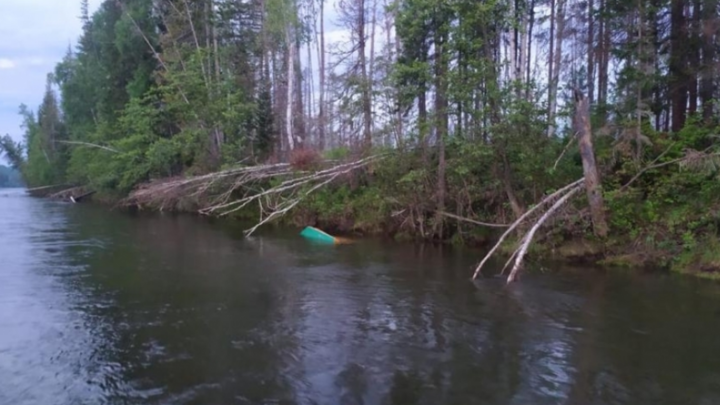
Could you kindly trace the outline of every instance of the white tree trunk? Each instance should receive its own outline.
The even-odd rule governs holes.
[[[294,53],[295,49],[294,43],[289,27],[286,30],[286,43],[288,55],[287,58],[287,89],[286,112],[286,133],[289,151],[295,149],[295,143],[293,135],[293,124],[294,81],[294,73],[293,69],[295,57]]]
[[[551,69],[552,73],[550,78],[548,100],[549,109],[548,110],[548,131],[547,136],[552,137],[555,133],[555,118],[557,106],[557,95],[562,58],[562,47],[564,34],[565,18],[565,6],[566,0],[557,0],[555,16],[555,29],[554,48],[552,52],[552,56]]]

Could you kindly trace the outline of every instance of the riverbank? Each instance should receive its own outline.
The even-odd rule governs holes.
[[[611,228],[608,237],[603,240],[593,236],[584,198],[578,198],[560,211],[537,235],[528,252],[529,260],[547,259],[601,266],[640,269],[663,269],[705,278],[720,278],[720,240],[714,232],[718,224],[718,210],[694,211],[689,207],[655,206],[638,196],[605,192],[609,207],[608,218]],[[485,250],[492,246],[505,229],[502,225],[510,223],[514,218],[510,208],[503,202],[493,206],[484,201],[486,209],[479,213],[457,210],[454,217],[438,215],[431,204],[422,202],[422,188],[404,187],[407,176],[394,177],[386,168],[362,170],[332,182],[308,195],[289,211],[264,226],[315,226],[334,234],[357,237],[380,236],[400,241],[426,241],[459,245]],[[128,196],[117,193],[101,192],[90,197],[92,201],[116,208],[133,210],[169,211],[194,215],[207,206],[207,197],[195,193],[177,194],[158,200],[157,204],[128,204]],[[225,220],[250,222],[259,220],[259,208],[268,209],[279,201],[266,201],[247,205],[224,216]],[[501,246],[500,254],[510,256],[519,242],[512,237]],[[450,206],[460,207],[458,194],[449,197]],[[66,191],[55,192],[50,195],[67,200],[70,194]],[[86,194],[89,188],[75,188],[74,194]],[[484,226],[465,221],[460,218],[495,225]],[[443,225],[442,235],[436,232],[438,221]],[[243,192],[239,190],[231,198],[240,198]],[[147,183],[136,189],[148,188]],[[651,216],[648,212],[651,207],[654,211]]]

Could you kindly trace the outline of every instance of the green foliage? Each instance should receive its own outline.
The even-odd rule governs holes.
[[[23,151],[23,145],[20,143],[14,141],[9,135],[4,135],[0,140],[0,157],[5,157],[10,163],[12,168],[16,170],[20,170],[24,167],[25,163],[25,159]]]

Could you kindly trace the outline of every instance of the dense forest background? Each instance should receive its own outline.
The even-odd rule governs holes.
[[[720,60],[719,0],[295,0],[107,0],[90,16],[86,0],[80,6],[84,34],[48,77],[44,101],[35,111],[23,106],[25,139],[20,145],[5,137],[1,148],[31,186],[65,183],[84,185],[103,194],[121,196],[152,179],[208,173],[239,165],[307,159],[309,153],[336,160],[359,154],[388,153],[393,155],[362,175],[319,192],[297,209],[306,222],[323,222],[345,228],[456,241],[484,241],[492,232],[436,213],[506,223],[512,221],[549,192],[582,176],[581,156],[574,144],[574,93],[589,99],[595,148],[609,216],[610,235],[601,248],[634,263],[651,261],[709,270],[720,268],[720,256],[707,253],[720,245],[720,183],[718,176],[720,145],[717,137]],[[592,240],[586,206],[577,203],[557,218],[544,243],[554,246],[569,240]],[[586,255],[597,250],[586,248],[571,254]]]

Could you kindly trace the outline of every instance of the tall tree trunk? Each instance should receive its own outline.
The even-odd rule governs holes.
[[[686,117],[688,96],[688,87],[686,71],[686,55],[688,43],[685,13],[685,0],[671,0],[671,50],[669,66],[670,80],[670,97],[672,105],[672,122],[671,129],[675,132],[680,131],[684,126]]]
[[[526,75],[526,90],[525,99],[530,101],[530,92],[531,72],[533,40],[533,31],[535,20],[535,4],[536,0],[529,0],[531,1],[529,9],[530,18],[528,30],[527,35],[527,52]]]
[[[564,34],[565,18],[565,0],[557,0],[556,11],[555,36],[553,56],[553,66],[552,75],[550,79],[549,93],[548,100],[549,104],[548,117],[548,131],[547,136],[550,137],[554,136],[555,130],[555,118],[557,103],[557,95],[562,58],[562,46]]]
[[[438,211],[445,212],[446,184],[446,167],[445,142],[448,132],[447,67],[447,62],[445,46],[447,41],[446,34],[442,25],[445,21],[441,21],[436,25],[435,42],[435,101],[436,131],[438,146],[438,169],[437,192],[437,203]],[[443,235],[443,221],[437,217],[437,225],[436,232],[442,239]]]
[[[324,15],[324,4],[325,0],[319,0],[319,28],[318,55],[319,83],[318,120],[318,145],[320,150],[325,149],[326,139],[326,119],[325,92],[326,88],[325,67],[325,38]]]
[[[702,46],[701,80],[699,94],[702,105],[702,113],[703,119],[706,125],[711,125],[713,117],[713,99],[715,95],[716,87],[715,81],[718,73],[718,66],[716,47],[720,39],[715,36],[720,35],[720,19],[717,14],[718,6],[718,0],[704,0],[702,7]]]
[[[295,75],[293,69],[295,56],[294,55],[294,43],[291,33],[291,28],[287,27],[286,30],[286,40],[287,54],[286,65],[287,71],[286,75],[287,87],[286,110],[286,133],[289,151],[295,150],[295,138],[293,132],[293,120],[294,116],[293,111],[294,89],[295,88],[294,81]]]
[[[374,83],[375,65],[375,40],[376,28],[377,0],[373,0],[371,9],[372,15],[370,33],[370,50],[369,75],[368,90],[372,101],[373,87]]]
[[[524,73],[526,64],[526,59],[528,55],[529,39],[527,35],[529,23],[528,18],[528,9],[526,0],[523,0],[519,3],[523,6],[520,11],[520,40],[518,62],[516,69],[516,80],[523,82],[525,77]],[[517,94],[518,99],[522,96],[522,87],[518,85]],[[526,86],[530,83],[525,82]]]
[[[301,40],[300,35],[298,35],[296,30],[293,44],[294,50],[292,54],[294,58],[292,65],[294,70],[296,84],[295,95],[294,120],[295,128],[294,128],[297,146],[303,148],[306,135],[305,119],[303,101],[303,81],[302,66],[300,58]]]
[[[363,143],[365,148],[368,149],[372,146],[372,136],[371,132],[372,118],[372,110],[370,93],[369,88],[368,68],[366,58],[366,29],[365,12],[366,14],[365,0],[358,0],[358,9],[356,32],[358,39],[358,56],[361,73],[362,86],[361,90],[363,121]]]
[[[393,44],[391,33],[394,26],[395,17],[393,13],[389,12],[389,0],[384,0],[384,2],[386,12],[385,19],[386,24],[385,28],[387,40],[388,54],[388,63],[395,64],[397,61],[396,56],[400,54],[400,42],[396,36]],[[397,146],[402,146],[403,140],[403,117],[401,109],[397,108],[397,111],[395,115],[395,129]],[[395,101],[398,105],[399,103],[401,95],[399,87],[395,92]]]
[[[700,54],[701,48],[700,44],[701,26],[701,0],[693,0],[692,15],[692,20],[690,38],[689,37],[691,46],[689,50],[688,61],[688,86],[689,103],[688,112],[691,116],[697,112],[698,106],[698,74],[700,70],[701,57]]]
[[[554,47],[556,24],[556,0],[550,0],[550,19],[549,44],[547,65],[548,67],[548,102],[550,102],[550,88],[552,84],[552,79],[554,76],[553,70],[554,68],[553,64],[554,60]],[[548,120],[549,118],[549,108],[548,111]]]
[[[604,203],[600,178],[596,163],[592,140],[592,132],[590,122],[589,100],[579,90],[575,90],[575,116],[574,121],[575,131],[578,137],[578,141],[583,167],[586,191],[591,213],[594,233],[601,238],[606,238],[608,231],[608,227],[605,216]]]
[[[604,125],[606,118],[606,109],[608,90],[610,42],[611,28],[608,19],[609,12],[607,2],[609,0],[600,0],[600,6],[601,14],[598,40],[600,45],[598,55],[598,92],[597,103],[600,107],[600,111],[601,125]]]
[[[594,0],[589,0],[587,14],[588,21],[587,44],[587,82],[589,103],[592,105],[594,101],[595,80],[594,73],[594,65],[595,63],[594,58],[595,54],[594,21],[595,21]]]

